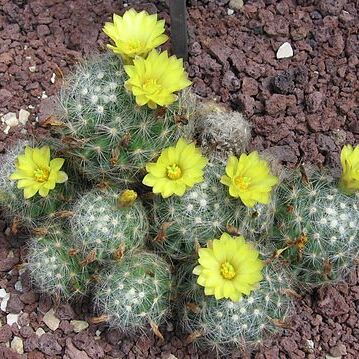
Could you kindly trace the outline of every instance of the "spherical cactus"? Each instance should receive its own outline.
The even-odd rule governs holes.
[[[227,159],[229,155],[239,155],[245,151],[251,138],[251,127],[248,121],[246,121],[242,113],[234,111],[228,110],[225,107],[213,102],[205,102],[200,107],[197,113],[195,124],[195,130],[204,153],[208,156],[225,160]]]
[[[204,182],[194,186],[181,197],[175,196],[164,199],[158,196],[154,201],[152,214],[153,222],[151,227],[152,241],[156,248],[177,259],[183,259],[196,253],[196,248],[200,245],[204,245],[208,239],[217,237],[221,232],[226,231],[244,235],[247,239],[259,241],[261,236],[269,232],[272,226],[275,209],[275,194],[273,194],[272,202],[267,205],[257,205],[252,208],[248,208],[238,199],[229,196],[227,188],[220,183],[220,178],[224,173],[224,165],[217,162],[207,164],[204,176]]]
[[[167,108],[152,110],[146,106],[138,107],[132,95],[125,90],[124,85],[126,77],[121,61],[117,56],[103,55],[78,67],[76,72],[68,80],[67,85],[62,91],[60,96],[61,116],[66,126],[61,129],[60,136],[61,142],[57,142],[57,146],[63,149],[64,153],[85,175],[94,180],[109,179],[123,183],[131,182],[136,175],[143,169],[146,164],[156,157],[162,149],[174,143],[180,135],[180,129],[190,116],[193,110],[192,105],[193,97],[189,96],[183,92],[178,101]]]
[[[149,324],[154,329],[162,323],[169,311],[171,282],[171,274],[168,264],[159,257],[154,254],[143,252],[139,252],[131,256],[126,257],[119,263],[115,264],[100,276],[96,291],[96,302],[98,303],[99,311],[108,317],[109,325],[120,329],[127,332],[133,332],[145,330]]]
[[[340,279],[352,266],[359,253],[358,234],[359,212],[358,198],[340,192],[331,178],[319,172],[307,171],[304,176],[295,171],[292,176],[281,189],[280,202],[275,219],[276,223],[274,238],[277,242],[278,254],[289,260],[297,274],[299,285],[318,285],[328,281]]]
[[[90,275],[87,267],[81,264],[81,257],[77,255],[77,251],[73,246],[73,240],[70,234],[58,227],[49,226],[44,232],[42,236],[31,238],[29,245],[29,249],[27,259],[29,272],[32,279],[39,291],[67,299],[83,295],[85,294],[90,283]]]
[[[74,186],[71,178],[66,182],[61,184],[57,184],[55,188],[49,192],[47,196],[43,197],[38,194],[28,199],[24,199],[24,190],[17,188],[17,182],[9,179],[10,175],[15,172],[16,168],[15,164],[18,156],[24,152],[26,146],[32,146],[27,142],[21,141],[8,149],[5,155],[1,156],[0,161],[0,204],[5,210],[5,214],[9,216],[14,217],[19,221],[19,224],[31,227],[37,225],[46,218],[55,216],[57,212],[64,210],[68,202],[71,201],[74,195]]]
[[[205,296],[203,288],[196,283],[197,277],[191,273],[195,265],[185,265],[178,272],[178,291],[177,295],[178,313],[182,325],[188,334],[188,340],[197,340],[200,345],[213,349],[222,354],[228,353],[236,348],[252,346],[259,344],[269,335],[279,331],[281,327],[285,327],[292,308],[292,299],[286,294],[290,284],[288,273],[282,264],[273,262],[264,266],[263,273],[264,277],[257,288],[252,291],[248,296],[242,297],[237,303],[227,299],[216,300],[214,296]]]
[[[140,201],[136,200],[137,196],[136,192],[129,190],[116,191],[112,190],[102,191],[96,189],[82,195],[73,207],[73,215],[70,221],[75,243],[84,256],[92,255],[94,259],[100,261],[112,259],[115,260],[120,260],[125,252],[129,252],[143,244],[148,234],[149,225],[146,213]]]

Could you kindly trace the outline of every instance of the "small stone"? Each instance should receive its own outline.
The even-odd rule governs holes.
[[[74,329],[74,332],[78,333],[88,328],[89,326],[89,325],[86,321],[76,320],[72,320],[71,319],[70,324],[72,324]]]
[[[8,126],[13,127],[17,126],[19,122],[18,121],[16,114],[17,113],[10,112],[6,114],[2,117],[2,122],[6,124]]]
[[[45,335],[45,332],[43,328],[39,327],[36,331],[35,334],[39,337],[41,337],[44,333]]]
[[[85,351],[82,351],[76,348],[73,344],[71,339],[67,337],[66,342],[66,346],[64,359],[90,359],[90,358],[86,353]]]
[[[227,13],[229,16],[234,14],[234,10],[230,9],[229,10],[228,8]]]
[[[9,300],[8,301],[6,309],[7,312],[10,313],[19,314],[22,310],[24,308],[24,304],[21,301],[19,295],[12,293]]]
[[[7,305],[8,301],[10,298],[10,294],[8,293],[6,293],[4,297],[3,297],[0,305],[0,309],[4,312],[6,312]]]
[[[15,336],[11,342],[11,349],[15,350],[18,354],[23,354],[24,352],[23,340],[19,337]]]
[[[27,111],[23,109],[20,109],[19,114],[19,122],[23,125],[25,125],[27,122],[30,115],[30,112]]]
[[[231,0],[229,3],[229,7],[232,9],[237,10],[241,9],[244,5],[244,1],[242,0]]]
[[[56,79],[56,75],[57,74],[53,73],[51,78],[50,81],[53,85],[54,84]]]
[[[171,353],[167,358],[168,359],[178,359],[176,356]]]
[[[11,329],[10,325],[6,324],[0,328],[0,343],[5,343],[11,340],[13,334]]]
[[[8,294],[5,289],[1,288],[0,291],[0,299],[6,298],[4,297],[8,295]]]
[[[34,66],[30,66],[29,69],[30,72],[33,73],[36,71],[36,65],[32,65]]]
[[[8,314],[7,317],[7,324],[11,325],[10,326],[15,323],[18,325],[17,320],[18,322],[19,314]]]
[[[342,357],[341,356],[337,357],[334,357],[330,355],[326,355],[325,358],[326,359],[341,359]]]
[[[310,349],[314,349],[314,342],[311,340],[307,340],[306,343],[307,343],[307,347]]]
[[[277,59],[288,58],[292,57],[293,55],[293,50],[290,44],[291,43],[285,42],[278,48],[276,55]]]
[[[60,321],[56,316],[55,318],[55,313],[53,308],[51,308],[45,315],[43,318],[43,322],[53,331],[54,331],[59,328]]]
[[[50,333],[46,333],[39,338],[39,349],[45,354],[52,357],[61,354],[62,350],[62,348],[58,342],[56,337],[55,335]]]
[[[330,349],[329,354],[333,356],[334,357],[339,357],[347,354],[347,350],[345,345],[341,343],[340,343]]]

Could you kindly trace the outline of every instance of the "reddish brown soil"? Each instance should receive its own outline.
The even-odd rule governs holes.
[[[263,1],[248,1],[242,11],[228,17],[226,0],[213,1],[192,1],[189,8],[191,44],[188,70],[194,81],[194,89],[201,96],[226,102],[236,109],[244,111],[253,125],[253,147],[266,149],[280,157],[285,164],[294,165],[303,160],[337,167],[338,152],[342,144],[359,142],[358,102],[358,5],[353,1],[338,0],[318,1],[303,0]],[[0,112],[16,111],[31,105],[32,119],[27,126],[28,133],[32,135],[43,91],[49,96],[55,94],[61,84],[61,73],[67,74],[71,66],[86,56],[91,56],[96,48],[103,49],[106,40],[100,30],[103,23],[114,12],[123,11],[120,0],[89,1],[83,0],[0,0]],[[185,345],[183,335],[172,330],[172,325],[163,328],[165,342],[161,343],[150,333],[145,336],[127,338],[119,332],[92,325],[82,333],[75,333],[69,323],[73,319],[89,319],[91,307],[87,306],[52,303],[48,297],[40,297],[31,289],[27,272],[19,275],[20,266],[24,259],[24,247],[19,239],[5,237],[0,234],[0,284],[11,296],[5,311],[0,311],[0,358],[17,358],[21,357],[5,347],[15,336],[22,337],[26,358],[171,358],[170,353],[178,358],[212,358],[214,353],[200,352],[192,345]],[[319,359],[328,356],[352,359],[359,357],[359,272],[354,270],[347,282],[316,291],[297,301],[291,329],[286,330],[278,339],[270,341],[253,354],[239,353],[233,357],[262,359],[295,358]],[[58,329],[53,332],[42,321],[44,314],[53,306],[61,322]],[[276,60],[275,51],[284,41],[290,41],[295,55],[289,59]],[[155,2],[128,1],[153,12],[158,9],[169,23],[166,7]],[[19,135],[18,128],[11,129],[9,137],[0,130],[0,152]],[[8,313],[20,313],[18,325],[6,325]],[[46,333],[39,338],[34,332],[42,326]],[[49,100],[43,102],[41,111],[45,114]],[[5,231],[6,223],[0,222],[0,232]],[[54,72],[58,75],[54,84],[50,80]],[[100,338],[95,337],[97,329],[101,330]],[[15,286],[19,279],[23,290]],[[35,72],[28,71],[36,64]]]

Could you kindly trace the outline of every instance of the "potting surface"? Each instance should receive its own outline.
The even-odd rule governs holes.
[[[193,89],[201,97],[222,102],[234,109],[244,113],[253,126],[251,146],[275,155],[286,165],[292,167],[302,162],[310,162],[339,171],[338,155],[343,143],[359,143],[358,95],[359,11],[355,1],[336,0],[328,1],[303,0],[291,1],[249,1],[240,9],[229,8],[229,0],[213,1],[192,1],[189,6],[190,56],[187,69],[194,83]],[[122,5],[121,1],[49,0],[0,0],[0,114],[17,113],[22,109],[30,112],[30,118],[22,117],[22,123],[0,124],[0,151],[6,151],[6,147],[21,137],[38,136],[47,131],[38,124],[52,112],[53,98],[73,65],[94,53],[95,49],[104,50],[107,39],[101,31],[102,24],[115,12],[124,12],[125,5],[158,13],[170,24],[167,6],[162,2],[129,1]],[[0,299],[1,303],[0,358],[173,358],[214,358],[216,353],[202,351],[186,341],[186,336],[177,329],[175,319],[160,329],[166,338],[163,343],[149,332],[144,335],[126,337],[120,331],[107,329],[105,325],[88,324],[92,315],[90,303],[69,304],[54,302],[48,297],[36,294],[22,263],[25,262],[26,244],[21,238],[0,234]],[[298,299],[290,328],[252,353],[239,352],[233,357],[270,359],[285,358],[357,358],[359,354],[359,272],[355,269],[345,282],[316,290]],[[287,58],[278,59],[277,49],[287,41],[294,54]],[[7,223],[0,221],[0,231],[6,234]]]

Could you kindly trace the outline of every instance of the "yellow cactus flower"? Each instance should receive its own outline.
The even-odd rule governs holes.
[[[340,188],[344,191],[350,194],[359,191],[359,144],[355,148],[350,145],[345,145],[342,150],[340,158],[342,167],[343,169],[339,184]]]
[[[241,199],[245,206],[252,207],[257,203],[268,204],[269,202],[272,189],[278,182],[278,178],[270,173],[270,169],[269,165],[266,161],[261,159],[255,150],[248,155],[242,154],[239,159],[234,156],[229,157],[226,168],[226,175],[221,177],[221,183],[229,187],[229,192],[230,196]]]
[[[228,298],[234,301],[239,301],[243,295],[249,295],[251,291],[257,288],[259,283],[263,278],[261,271],[264,266],[263,261],[259,259],[259,253],[241,236],[237,237],[233,237],[224,232],[220,238],[209,242],[207,248],[200,248],[198,253],[199,257],[198,261],[199,265],[194,268],[193,273],[198,276],[197,283],[204,287],[205,295],[214,295],[217,300],[224,298]]]
[[[57,158],[50,160],[50,148],[46,146],[39,148],[33,148],[26,146],[25,153],[18,156],[16,162],[16,171],[10,175],[10,180],[18,180],[17,187],[24,190],[24,198],[28,199],[34,196],[38,192],[42,197],[46,197],[50,190],[54,189],[57,183],[63,183],[67,181],[68,177],[66,173],[60,170],[64,163],[64,159],[60,158]]]
[[[132,190],[126,189],[128,190],[124,190],[119,196],[118,199],[118,203],[119,207],[128,207],[132,205],[136,200],[138,196],[137,192],[136,192],[133,190]]]
[[[188,80],[187,75],[184,69],[182,59],[178,59],[174,56],[169,57],[167,51],[160,53],[153,49],[146,59],[139,57],[134,58],[133,65],[126,65],[124,68],[129,77],[125,83],[125,87],[132,92],[136,99],[136,103],[140,106],[147,105],[154,110],[158,105],[163,107],[171,104],[178,99],[174,92],[181,90],[191,85],[191,81]]]
[[[174,194],[180,196],[184,195],[187,189],[191,187],[195,184],[203,181],[203,170],[207,163],[207,159],[202,155],[199,149],[197,149],[193,143],[189,144],[183,139],[179,139],[175,147],[169,147],[163,150],[156,163],[149,163],[145,166],[148,173],[143,180],[143,184],[153,187],[153,192],[157,194],[161,194],[164,199]]]
[[[164,34],[165,30],[165,20],[157,20],[157,14],[150,15],[145,11],[137,12],[133,9],[130,10],[126,11],[122,17],[116,14],[113,14],[113,23],[109,22],[105,23],[103,29],[104,33],[112,39],[115,45],[115,46],[108,44],[108,48],[112,50],[115,54],[119,55],[128,63],[137,56],[146,57],[151,50],[163,44],[168,40],[168,36]]]

